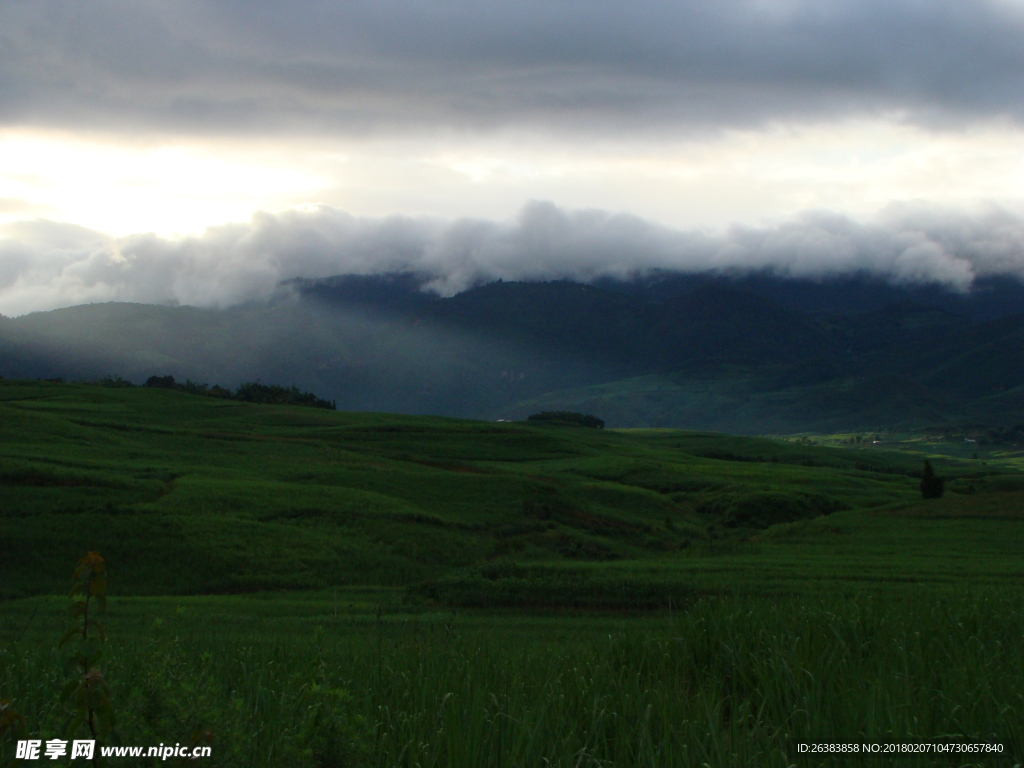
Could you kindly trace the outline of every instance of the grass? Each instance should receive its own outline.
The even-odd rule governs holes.
[[[251,596],[232,598],[125,599],[112,605],[108,632],[115,637],[105,669],[126,743],[186,743],[194,732],[208,730],[214,735],[212,765],[373,765],[377,766],[510,765],[820,765],[796,751],[800,742],[994,742],[1006,751],[997,758],[933,756],[927,760],[839,758],[828,765],[1002,765],[1023,752],[1020,637],[1024,632],[1024,604],[1018,591],[953,589],[936,602],[932,595],[740,597],[703,597],[681,612],[644,616],[441,614],[394,609],[378,616],[366,602],[382,595],[342,595],[348,609],[336,615],[330,597]],[[20,710],[42,734],[58,733],[65,714],[51,694],[62,685],[59,656],[39,640],[60,608],[51,600],[29,635],[5,648],[0,689],[17,691]]]
[[[596,430],[331,412],[225,402],[168,391],[0,381],[0,699],[11,699],[34,738],[57,738],[70,711],[56,696],[66,681],[56,642],[65,626],[66,590],[73,562],[89,548],[102,551],[110,565],[105,673],[124,744],[192,743],[212,735],[212,766],[424,766],[1011,765],[1024,761],[1024,593],[1024,495],[1018,458],[957,459],[921,442],[892,451],[878,446],[842,447],[663,430]],[[818,758],[799,753],[799,742],[998,742],[1002,754]],[[950,481],[945,499],[922,502],[915,477],[926,455]],[[736,513],[757,504],[786,521],[771,526]],[[824,515],[806,500],[825,498],[837,511]],[[11,755],[0,737],[0,766]]]
[[[311,589],[353,584],[412,585],[508,554],[535,561],[666,559],[711,539],[737,536],[707,505],[741,506],[754,494],[768,494],[796,510],[780,514],[808,514],[804,500],[813,493],[818,508],[880,509],[913,501],[921,460],[901,453],[817,448],[775,441],[660,430],[614,431],[334,412],[224,401],[165,390],[0,381],[0,489],[0,595],[10,597],[60,591],[64,567],[89,549],[105,552],[126,590],[136,594],[238,592],[272,589]],[[1010,476],[1008,468],[983,468],[947,459],[936,466],[979,482]]]

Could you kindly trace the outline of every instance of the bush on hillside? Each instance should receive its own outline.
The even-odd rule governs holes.
[[[535,421],[565,425],[581,426],[600,429],[604,427],[604,421],[596,416],[574,412],[562,411],[546,411],[528,416],[528,421]]]
[[[173,389],[177,387],[174,377],[170,375],[164,376],[154,376],[149,377],[145,383],[145,387]]]
[[[790,493],[778,491],[764,491],[752,493],[722,493],[714,495],[698,505],[697,512],[719,516],[726,527],[737,527],[763,529],[773,525],[818,517],[848,508],[845,504],[822,494],[808,493]]]

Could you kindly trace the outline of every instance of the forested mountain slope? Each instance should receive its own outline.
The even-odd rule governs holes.
[[[98,303],[0,321],[0,375],[8,377],[90,379],[116,374],[138,383],[155,374],[232,387],[254,379],[296,386],[337,402],[339,408],[488,418],[521,417],[537,408],[592,411],[614,426],[676,426],[750,433],[930,426],[953,423],[1014,424],[1024,421],[1024,293],[1014,281],[983,281],[971,295],[861,281],[818,283],[763,277],[656,276],[642,280],[585,285],[569,282],[494,282],[445,299],[420,291],[416,275],[344,276],[318,281],[293,281],[275,302],[218,309]]]

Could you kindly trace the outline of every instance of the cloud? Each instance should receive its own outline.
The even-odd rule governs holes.
[[[565,210],[547,202],[531,202],[514,221],[498,222],[476,219],[445,220],[396,216],[380,218],[358,217],[327,206],[304,207],[275,214],[258,212],[249,223],[213,227],[200,236],[174,239],[142,234],[116,239],[76,226],[45,221],[21,222],[0,228],[0,312],[15,314],[89,302],[126,301],[219,307],[272,298],[285,280],[347,274],[412,273],[421,276],[425,290],[448,296],[484,281],[570,279],[589,282],[602,277],[625,278],[652,270],[742,272],[765,269],[781,276],[821,280],[852,273],[867,273],[898,283],[937,283],[963,291],[980,275],[1012,275],[1024,279],[1024,217],[997,207],[971,212],[954,211],[920,203],[889,206],[868,223],[829,212],[808,212],[774,226],[738,227],[719,233],[668,228],[631,215],[594,210]]]
[[[37,204],[20,198],[4,197],[0,197],[0,216],[6,215],[18,215],[23,216],[29,214],[41,215],[49,209],[49,206]]]
[[[64,127],[120,132],[381,134],[425,130],[465,131],[522,128],[571,133],[627,134],[751,126],[773,121],[830,120],[854,114],[893,114],[924,125],[1024,115],[1024,16],[1018,3],[994,0],[654,0],[641,8],[613,0],[501,0],[485,3],[462,0],[432,2],[329,0],[292,4],[264,1],[209,3],[196,0],[92,0],[88,3],[35,0],[4,3],[4,23],[0,32],[0,122],[9,125]]]

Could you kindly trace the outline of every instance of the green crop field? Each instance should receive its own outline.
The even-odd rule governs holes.
[[[117,723],[105,744],[211,744],[210,766],[1012,765],[1024,761],[1024,463],[1013,450],[964,453],[959,443],[908,439],[878,445],[841,436],[779,441],[667,430],[618,430],[350,413],[222,400],[157,389],[0,380],[0,701],[19,718],[0,721],[0,765],[13,758],[13,737],[61,738],[75,705],[59,692],[75,674],[58,642],[70,621],[67,595],[74,565],[88,550],[101,552],[109,570],[101,668]],[[990,752],[862,755],[868,744],[985,744]],[[944,498],[922,501],[918,486],[925,457],[947,481]],[[827,756],[799,752],[799,743],[857,744],[858,752]],[[154,765],[158,758],[110,758],[111,765]]]

